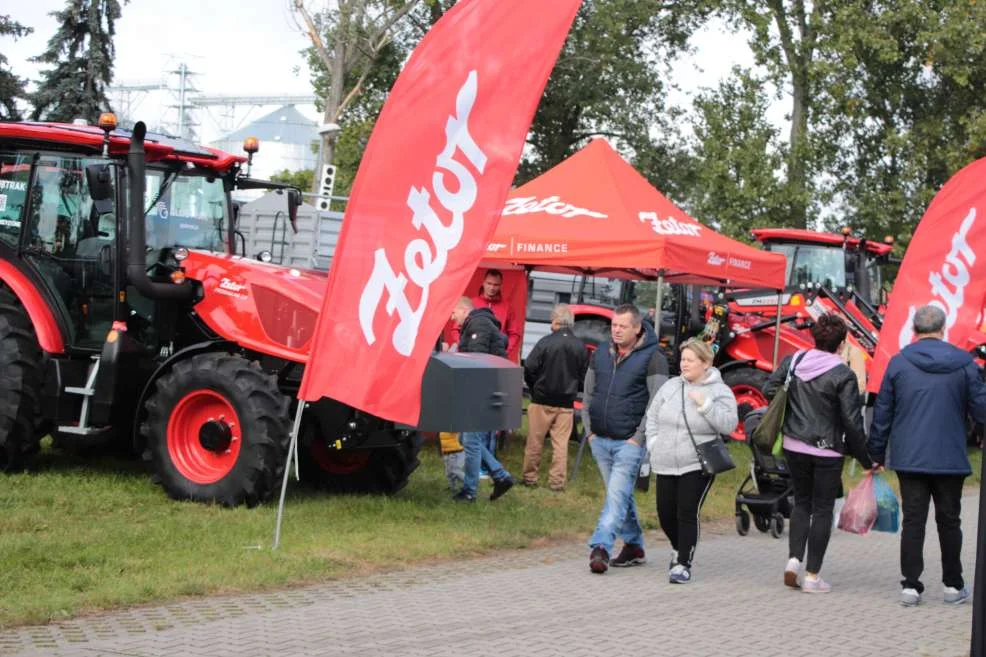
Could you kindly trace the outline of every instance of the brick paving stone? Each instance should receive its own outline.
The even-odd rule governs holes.
[[[786,534],[780,541],[756,532],[746,537],[706,531],[696,555],[693,581],[685,587],[667,584],[667,543],[657,534],[647,536],[649,561],[646,566],[612,570],[603,577],[589,574],[584,543],[501,553],[485,558],[407,568],[364,578],[275,592],[211,597],[153,607],[133,609],[0,632],[0,657],[121,657],[265,657],[372,656],[431,657],[483,655],[586,656],[615,652],[648,655],[812,656],[820,654],[859,657],[893,655],[944,657],[968,655],[972,604],[954,607],[942,604],[937,535],[930,521],[926,543],[925,603],[911,610],[897,605],[899,536],[876,533],[862,538],[835,531],[822,572],[835,588],[831,594],[810,596],[783,587],[781,576],[787,553]],[[968,578],[972,575],[978,496],[968,496],[963,500],[964,558]]]

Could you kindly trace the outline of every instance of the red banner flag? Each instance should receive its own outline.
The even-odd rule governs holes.
[[[952,177],[935,197],[915,231],[900,267],[880,333],[880,339],[869,374],[868,391],[878,392],[889,359],[913,340],[913,314],[920,306],[931,304],[940,307],[946,314],[945,339],[962,349],[970,349],[984,341],[981,330],[986,289],[986,218],[982,215],[986,207],[986,157],[967,166]]]
[[[464,0],[449,10],[421,41],[395,83],[372,134],[356,178],[341,231],[299,396],[308,402],[327,396],[386,419],[415,425],[420,415],[421,378],[438,336],[483,254],[494,230],[515,173],[534,111],[582,0]]]

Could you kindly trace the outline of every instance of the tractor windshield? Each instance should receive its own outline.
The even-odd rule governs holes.
[[[177,246],[220,252],[225,250],[225,229],[227,217],[227,196],[221,179],[184,171],[177,175],[170,171],[147,169],[145,190],[147,247],[155,250]]]
[[[837,246],[829,246],[787,243],[788,244],[770,244],[770,251],[783,253],[787,259],[786,281],[790,285],[815,284],[834,290],[846,287],[846,267],[845,254],[842,248]]]

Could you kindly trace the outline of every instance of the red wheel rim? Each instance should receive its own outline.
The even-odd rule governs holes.
[[[309,449],[309,453],[321,470],[328,473],[345,475],[360,471],[367,466],[371,455],[370,450],[344,450],[330,449],[322,440],[314,440]]]
[[[742,441],[746,440],[745,430],[743,424],[743,418],[752,411],[765,406],[768,404],[768,400],[757,386],[746,384],[738,384],[731,387],[736,399],[738,413],[740,420],[736,430],[731,435],[732,439]]]
[[[168,422],[167,433],[168,450],[175,468],[186,478],[197,484],[212,484],[222,479],[232,470],[238,459],[242,442],[241,426],[235,410],[228,400],[219,393],[209,390],[198,390],[188,394],[177,403]],[[229,447],[220,451],[206,449],[200,438],[200,432],[205,424],[210,422],[221,422],[228,428],[230,433]]]

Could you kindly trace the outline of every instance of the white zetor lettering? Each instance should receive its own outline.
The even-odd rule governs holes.
[[[942,309],[946,316],[945,339],[948,340],[948,332],[956,322],[958,313],[964,303],[964,291],[971,279],[970,270],[976,260],[976,253],[969,244],[967,237],[976,219],[976,208],[971,208],[959,228],[952,236],[951,247],[939,271],[933,271],[929,273],[930,290],[934,298],[927,303]],[[899,346],[901,350],[913,341],[913,318],[918,306],[912,304],[909,308],[907,319],[899,335]]]
[[[384,248],[375,250],[373,270],[362,291],[359,303],[359,318],[364,337],[370,346],[377,342],[372,326],[381,302],[386,292],[385,312],[389,315],[398,314],[400,321],[393,333],[392,342],[394,349],[403,356],[410,356],[416,344],[421,320],[428,303],[430,285],[442,275],[448,262],[448,255],[459,243],[463,234],[465,214],[472,209],[478,194],[477,181],[467,166],[455,158],[457,152],[481,175],[484,171],[488,157],[476,143],[469,131],[468,121],[478,93],[478,74],[472,70],[456,96],[455,115],[448,118],[445,129],[446,144],[436,161],[436,168],[431,177],[433,192],[441,207],[449,216],[446,224],[432,206],[432,193],[426,188],[410,187],[406,206],[412,211],[411,224],[418,230],[424,229],[431,241],[421,238],[412,239],[405,247],[403,255],[403,271],[394,269]],[[405,293],[408,281],[420,288],[420,300],[414,308]],[[451,192],[446,183],[450,177],[454,179]]]
[[[656,212],[639,212],[638,217],[640,221],[649,223],[654,232],[661,235],[667,235],[700,236],[701,225],[684,223],[678,221],[672,217],[661,219]]]
[[[551,196],[539,201],[535,196],[519,197],[508,200],[501,215],[518,215],[542,212],[567,218],[582,216],[605,219],[609,215],[570,204],[561,200],[559,196]]]

